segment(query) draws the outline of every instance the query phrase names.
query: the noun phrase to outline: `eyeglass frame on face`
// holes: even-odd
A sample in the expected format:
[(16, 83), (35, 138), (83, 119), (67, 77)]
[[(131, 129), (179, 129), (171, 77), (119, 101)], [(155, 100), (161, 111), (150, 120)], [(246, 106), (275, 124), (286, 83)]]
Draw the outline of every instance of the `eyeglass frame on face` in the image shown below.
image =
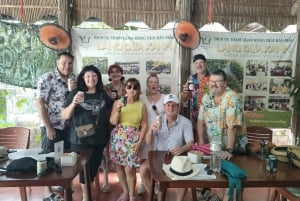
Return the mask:
[(126, 89), (132, 90), (130, 89), (137, 90), (139, 89), (137, 85), (132, 84), (128, 84), (127, 86), (126, 84)]
[(214, 81), (210, 80), (209, 82), (215, 84), (217, 84), (221, 82), (224, 82), (226, 80), (218, 80)]

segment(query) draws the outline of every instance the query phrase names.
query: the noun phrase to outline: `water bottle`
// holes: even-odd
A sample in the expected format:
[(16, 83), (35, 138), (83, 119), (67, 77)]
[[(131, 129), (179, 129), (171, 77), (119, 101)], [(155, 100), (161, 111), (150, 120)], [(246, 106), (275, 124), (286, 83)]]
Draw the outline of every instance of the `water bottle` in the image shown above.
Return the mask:
[(221, 158), (222, 142), (221, 135), (215, 132), (214, 131), (212, 138), (212, 140), (210, 144), (210, 148), (211, 152), (210, 157), (210, 169), (214, 171), (215, 172), (220, 172), (221, 170)]
[(219, 144), (211, 143), (210, 145), (211, 149), (210, 160), (210, 169), (214, 171), (215, 172), (220, 172), (221, 170), (221, 144)]

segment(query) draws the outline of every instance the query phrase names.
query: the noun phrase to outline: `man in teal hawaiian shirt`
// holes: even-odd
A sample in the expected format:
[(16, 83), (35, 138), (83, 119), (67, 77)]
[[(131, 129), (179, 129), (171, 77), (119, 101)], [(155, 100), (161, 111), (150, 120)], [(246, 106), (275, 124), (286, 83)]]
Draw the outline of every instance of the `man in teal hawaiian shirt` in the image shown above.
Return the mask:
[(222, 147), (224, 151), (222, 155), (224, 159), (229, 159), (233, 157), (232, 152), (234, 147), (237, 128), (242, 125), (242, 104), (240, 96), (234, 91), (230, 89), (227, 85), (227, 77), (223, 70), (218, 70), (211, 74), (209, 84), (210, 92), (203, 97), (198, 118), (197, 125), (198, 134), (199, 140), (198, 142), (200, 146), (205, 143), (204, 141), (206, 133), (207, 133), (209, 141), (210, 141), (219, 136), (222, 140)]
[[(205, 143), (205, 138), (207, 133), (209, 142), (217, 140), (222, 141), (222, 147), (221, 158), (230, 160), (233, 156), (233, 152), (237, 130), (242, 124), (242, 105), (240, 96), (232, 90), (227, 86), (227, 77), (224, 71), (218, 70), (211, 74), (209, 84), (210, 93), (207, 94), (203, 97), (199, 113), (197, 124), (198, 137), (199, 139), (198, 144), (201, 145)], [(224, 192), (217, 193), (222, 196), (224, 201), (229, 199), (226, 188)]]

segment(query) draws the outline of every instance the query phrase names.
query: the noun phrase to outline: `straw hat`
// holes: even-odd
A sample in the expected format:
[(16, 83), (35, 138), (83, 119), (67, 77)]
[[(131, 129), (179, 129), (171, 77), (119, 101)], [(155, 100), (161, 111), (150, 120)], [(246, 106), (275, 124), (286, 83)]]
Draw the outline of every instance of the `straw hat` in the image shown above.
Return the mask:
[(200, 169), (196, 167), (198, 166), (196, 165), (191, 163), (190, 158), (189, 160), (188, 156), (174, 156), (170, 164), (165, 166), (167, 167), (165, 168), (164, 168), (166, 175), (174, 179), (178, 178), (179, 179), (187, 179), (195, 176), (199, 173)]

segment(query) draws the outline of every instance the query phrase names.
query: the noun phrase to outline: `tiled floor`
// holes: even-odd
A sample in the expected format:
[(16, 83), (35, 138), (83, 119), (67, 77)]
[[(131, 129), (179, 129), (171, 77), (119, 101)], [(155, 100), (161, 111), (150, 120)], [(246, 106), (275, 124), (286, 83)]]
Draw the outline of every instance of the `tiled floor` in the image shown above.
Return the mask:
[[(99, 191), (97, 192), (94, 188), (93, 192), (95, 195), (94, 199), (97, 201), (116, 201), (121, 193), (121, 188), (117, 177), (115, 172), (111, 173), (110, 172), (109, 181), (112, 188), (113, 192), (109, 193), (104, 193)], [(244, 201), (268, 201), (269, 197), (270, 189), (266, 188), (248, 188), (244, 190)], [(0, 201), (19, 201), (20, 199), (19, 192), (18, 188), (0, 188)], [(44, 187), (31, 187), (31, 191), (27, 187), (28, 193), (28, 201), (42, 201), (44, 191)], [(78, 177), (74, 181), (74, 186), (73, 201), (81, 201), (81, 190), (80, 186), (78, 182)], [(175, 201), (175, 194), (174, 190), (169, 190), (167, 194), (167, 201)], [(141, 196), (137, 196), (138, 201), (146, 201), (147, 199), (146, 195)], [(189, 190), (185, 198), (185, 201), (189, 201), (193, 199), (191, 199), (191, 193)], [(102, 177), (101, 179), (102, 174), (100, 174), (100, 184), (101, 186)], [(137, 183), (140, 184), (139, 174)]]

